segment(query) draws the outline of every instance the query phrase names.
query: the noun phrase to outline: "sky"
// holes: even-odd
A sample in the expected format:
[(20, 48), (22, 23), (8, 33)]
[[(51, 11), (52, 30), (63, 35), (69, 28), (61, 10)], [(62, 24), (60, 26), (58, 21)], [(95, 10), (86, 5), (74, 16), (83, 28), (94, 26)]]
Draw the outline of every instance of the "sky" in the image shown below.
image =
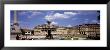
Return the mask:
[[(97, 21), (97, 16), (98, 16), (101, 14), (97, 12), (99, 10), (18, 10), (16, 11), (17, 13), (18, 22), (21, 28), (23, 28), (27, 27), (31, 29), (32, 29), (36, 26), (38, 25), (45, 24), (47, 20), (48, 21), (51, 21), (51, 24), (62, 26), (70, 27), (81, 24), (90, 23), (99, 23), (98, 19)], [(11, 18), (9, 19), (12, 21), (10, 21), (12, 25), (13, 23), (14, 18), (13, 20), (14, 16), (14, 10), (12, 10), (10, 12), (10, 16)]]

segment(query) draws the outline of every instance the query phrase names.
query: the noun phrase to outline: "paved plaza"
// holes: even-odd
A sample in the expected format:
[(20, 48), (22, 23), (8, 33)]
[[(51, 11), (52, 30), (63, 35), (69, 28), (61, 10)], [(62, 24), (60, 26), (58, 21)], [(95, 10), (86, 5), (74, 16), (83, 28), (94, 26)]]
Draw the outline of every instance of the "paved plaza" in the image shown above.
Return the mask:
[[(53, 39), (49, 39), (52, 40), (86, 40), (88, 38), (80, 37), (76, 37), (72, 36), (74, 37), (70, 36), (72, 37), (67, 36), (55, 35), (53, 35)], [(24, 37), (28, 39), (31, 38), (34, 40), (48, 40), (44, 38), (47, 36), (41, 36), (29, 35), (21, 35), (21, 37)], [(11, 40), (16, 40), (16, 35), (11, 35)]]

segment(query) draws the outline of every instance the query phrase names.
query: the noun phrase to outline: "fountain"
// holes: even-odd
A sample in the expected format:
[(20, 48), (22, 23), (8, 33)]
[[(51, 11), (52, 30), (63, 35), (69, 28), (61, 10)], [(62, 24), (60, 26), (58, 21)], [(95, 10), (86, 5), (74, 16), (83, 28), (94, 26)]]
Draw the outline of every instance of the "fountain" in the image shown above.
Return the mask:
[(53, 39), (53, 34), (52, 36), (51, 32), (57, 30), (55, 28), (51, 27), (50, 23), (51, 25), (51, 22), (49, 21), (47, 21), (47, 27), (43, 28), (42, 32), (43, 31), (46, 31), (48, 33), (45, 38), (48, 39)]

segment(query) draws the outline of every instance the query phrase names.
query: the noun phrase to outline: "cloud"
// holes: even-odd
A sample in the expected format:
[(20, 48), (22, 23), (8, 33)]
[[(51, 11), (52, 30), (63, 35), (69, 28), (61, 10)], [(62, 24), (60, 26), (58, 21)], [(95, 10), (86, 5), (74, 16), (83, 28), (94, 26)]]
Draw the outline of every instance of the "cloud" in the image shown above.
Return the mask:
[(42, 14), (42, 12), (41, 12), (34, 11), (30, 13), (32, 14), (27, 17), (29, 18), (35, 17)]
[(88, 11), (89, 10), (85, 11), (79, 11), (77, 12), (81, 15), (90, 15), (97, 14), (97, 16), (100, 15), (96, 10), (92, 11), (94, 10), (90, 11), (92, 10)]
[(78, 13), (70, 12), (65, 12), (63, 13), (59, 13), (49, 14), (45, 16), (45, 19), (51, 21), (49, 20), (61, 19), (67, 19), (76, 15)]
[(23, 11), (18, 14), (22, 15), (26, 15), (27, 18), (32, 18), (37, 16), (43, 14), (42, 12), (38, 11)]
[[(20, 24), (25, 24), (29, 22), (21, 21), (16, 21)], [(11, 20), (11, 24), (15, 23), (14, 22), (14, 20)]]
[(72, 18), (72, 20), (77, 20), (79, 18)]
[(51, 16), (53, 15), (46, 15), (45, 18), (46, 20), (50, 20), (48, 21), (55, 19)]
[(53, 21), (51, 24), (54, 25), (58, 25), (58, 23)]
[(30, 12), (27, 11), (23, 11), (18, 14), (23, 15), (25, 15)]
[(60, 13), (56, 13), (52, 15), (47, 15), (46, 14), (45, 19), (51, 21), (52, 20), (59, 19), (63, 19), (68, 18), (68, 16)]
[(89, 19), (85, 19), (84, 22), (84, 23), (88, 23), (89, 21)]
[(71, 15), (75, 15), (79, 13), (74, 12), (64, 12), (64, 14)]
[(90, 19), (85, 19), (87, 21)]
[(18, 21), (18, 23), (23, 24), (28, 24), (29, 22), (22, 21)]
[(90, 22), (94, 23), (98, 23), (98, 21), (97, 20), (93, 20)]
[(73, 26), (69, 24), (68, 26), (67, 24), (67, 27), (71, 27)]
[(70, 17), (64, 14), (59, 13), (55, 13), (53, 16), (56, 18), (68, 18)]

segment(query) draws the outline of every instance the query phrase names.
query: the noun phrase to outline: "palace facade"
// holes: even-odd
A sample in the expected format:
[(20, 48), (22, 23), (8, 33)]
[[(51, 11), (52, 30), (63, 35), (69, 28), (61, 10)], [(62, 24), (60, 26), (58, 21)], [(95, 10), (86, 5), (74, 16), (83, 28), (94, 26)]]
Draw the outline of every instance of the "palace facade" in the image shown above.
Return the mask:
[[(50, 29), (51, 27), (52, 29), (51, 28), (52, 32), (51, 34), (54, 36), (55, 35), (68, 35), (79, 36), (92, 37), (100, 37), (100, 24), (96, 23), (91, 23), (93, 24), (86, 24), (78, 25), (71, 27), (66, 27), (53, 25), (50, 25)], [(39, 25), (34, 28), (34, 35), (46, 35), (47, 33), (48, 32), (44, 29), (47, 28), (48, 28), (48, 24), (42, 24), (44, 25)]]
[(79, 25), (78, 24), (77, 29), (79, 33), (79, 34), (86, 35), (87, 38), (94, 39), (100, 39), (100, 24), (96, 23), (92, 24), (85, 24)]

